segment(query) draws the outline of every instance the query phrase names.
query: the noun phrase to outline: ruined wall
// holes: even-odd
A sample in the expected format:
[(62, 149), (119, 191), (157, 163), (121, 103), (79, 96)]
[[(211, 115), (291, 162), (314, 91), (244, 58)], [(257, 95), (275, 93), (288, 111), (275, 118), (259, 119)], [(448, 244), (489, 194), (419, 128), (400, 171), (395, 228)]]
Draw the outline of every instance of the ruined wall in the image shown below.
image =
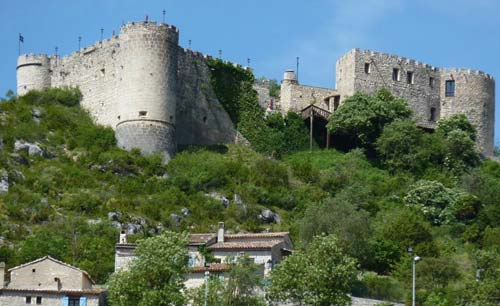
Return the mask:
[[(337, 78), (337, 84), (340, 94), (345, 97), (359, 91), (367, 93), (373, 93), (381, 88), (385, 88), (389, 90), (396, 96), (405, 99), (409, 104), (419, 125), (430, 128), (434, 127), (436, 122), (439, 117), (440, 99), (440, 90), (439, 85), (440, 73), (438, 68), (410, 59), (388, 54), (380, 53), (368, 50), (361, 51), (358, 49), (353, 49), (348, 55), (338, 62), (337, 70), (342, 72)], [(398, 69), (397, 79), (393, 81), (393, 75), (394, 69)], [(411, 78), (407, 79), (410, 72)]]
[[(455, 114), (465, 114), (469, 120), (477, 128), (477, 147), (480, 152), (487, 156), (492, 156), (494, 148), (494, 125), (495, 103), (495, 80), (489, 75), (479, 71), (463, 69), (442, 69), (441, 74), (440, 90), (441, 92), (441, 118), (446, 118)], [(455, 92), (453, 96), (446, 97), (446, 81), (455, 81)]]

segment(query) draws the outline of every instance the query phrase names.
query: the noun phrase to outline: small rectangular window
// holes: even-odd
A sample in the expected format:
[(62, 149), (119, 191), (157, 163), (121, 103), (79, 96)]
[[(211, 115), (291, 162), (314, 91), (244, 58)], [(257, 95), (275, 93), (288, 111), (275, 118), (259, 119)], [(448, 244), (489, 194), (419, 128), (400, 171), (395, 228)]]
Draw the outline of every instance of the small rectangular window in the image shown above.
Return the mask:
[(400, 80), (399, 75), (399, 69), (397, 68), (393, 68), (392, 79), (394, 81), (398, 81)]
[(80, 304), (80, 297), (70, 297), (68, 302), (68, 306), (79, 306)]
[(434, 77), (430, 77), (429, 80), (429, 86), (430, 88), (434, 88), (434, 84), (435, 80)]
[(41, 305), (42, 303), (42, 297), (41, 296), (37, 296), (36, 299), (36, 303), (37, 305)]
[(139, 116), (141, 116), (142, 117), (147, 115), (147, 111), (139, 111)]
[(430, 121), (435, 122), (436, 120), (436, 108), (432, 107), (430, 110)]
[(364, 68), (365, 73), (368, 74), (371, 72), (371, 67), (370, 63), (365, 63)]
[(448, 97), (454, 97), (455, 95), (455, 81), (453, 80), (447, 80), (445, 84), (445, 96)]
[(408, 71), (407, 74), (407, 83), (409, 84), (413, 84), (414, 82), (414, 73), (412, 71)]
[(25, 301), (26, 304), (31, 304), (31, 296), (26, 296)]

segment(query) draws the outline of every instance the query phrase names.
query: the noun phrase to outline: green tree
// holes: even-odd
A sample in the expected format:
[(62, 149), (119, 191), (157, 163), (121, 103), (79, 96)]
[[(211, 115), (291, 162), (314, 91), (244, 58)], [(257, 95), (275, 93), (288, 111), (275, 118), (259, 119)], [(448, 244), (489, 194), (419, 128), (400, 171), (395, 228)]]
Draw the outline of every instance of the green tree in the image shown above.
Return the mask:
[(380, 135), (386, 125), (398, 119), (410, 118), (411, 111), (406, 101), (394, 97), (389, 91), (382, 89), (377, 92), (373, 95), (369, 95), (359, 92), (350, 97), (346, 98), (340, 107), (334, 113), (331, 117), (328, 126), (331, 133), (349, 139), (354, 145), (354, 147), (361, 147), (372, 151), (376, 140)]
[(415, 122), (408, 120), (397, 120), (384, 127), (383, 132), (376, 142), (377, 150), (378, 154), (389, 168), (392, 170), (406, 170), (414, 173), (418, 173), (424, 169), (427, 165), (427, 158), (420, 149), (422, 145), (424, 132), (416, 126)]
[(407, 206), (416, 208), (431, 222), (436, 225), (452, 223), (458, 221), (466, 221), (472, 219), (477, 215), (480, 208), (480, 203), (477, 198), (461, 190), (447, 188), (441, 183), (434, 181), (421, 180), (414, 184), (403, 200)]
[[(229, 272), (225, 274), (224, 280), (214, 276), (209, 278), (209, 285), (208, 305), (219, 306), (261, 306), (265, 305), (264, 298), (258, 294), (257, 290), (261, 289), (262, 275), (261, 266), (254, 264), (252, 259), (247, 255), (239, 257), (235, 262), (231, 257), (228, 261)], [(206, 282), (200, 287), (193, 290), (190, 294), (193, 306), (204, 306)]]
[(109, 284), (109, 300), (113, 306), (134, 306), (138, 305), (149, 306), (157, 305), (172, 306), (178, 306), (185, 305), (186, 301), (182, 291), (184, 290), (184, 275), (187, 271), (188, 255), (186, 245), (188, 240), (186, 234), (180, 234), (172, 232), (166, 232), (158, 236), (139, 241), (136, 251), (137, 258), (132, 261), (128, 271), (120, 271), (111, 276)]
[(306, 250), (298, 250), (284, 260), (280, 264), (271, 274), (271, 283), (268, 289), (268, 296), (271, 301), (282, 302), (286, 301), (315, 306), (346, 305), (350, 305), (350, 299), (348, 293), (350, 292), (352, 280), (354, 279), (357, 265), (355, 259), (344, 254), (337, 240), (333, 235), (325, 236), (324, 235), (315, 237)]
[(330, 198), (318, 203), (311, 203), (306, 209), (303, 217), (296, 223), (299, 241), (302, 241), (306, 246), (316, 235), (327, 234), (334, 234), (338, 239), (338, 243), (347, 254), (357, 259), (363, 268), (371, 265), (372, 251), (368, 244), (370, 235), (369, 214), (363, 210), (356, 210), (355, 205), (349, 203), (343, 198), (338, 198)]

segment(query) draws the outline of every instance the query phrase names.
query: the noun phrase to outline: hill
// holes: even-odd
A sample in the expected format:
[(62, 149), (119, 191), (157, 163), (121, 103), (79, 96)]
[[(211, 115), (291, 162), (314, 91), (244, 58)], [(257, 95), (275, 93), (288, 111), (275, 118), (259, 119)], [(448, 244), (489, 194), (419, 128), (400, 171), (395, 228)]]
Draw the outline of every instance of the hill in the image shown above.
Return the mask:
[[(353, 291), (356, 295), (397, 300), (403, 300), (408, 294), (411, 262), (405, 248), (412, 247), (424, 259), (419, 265), (420, 298), (431, 303), (433, 298), (452, 303), (462, 301), (490, 301), (498, 295), (500, 243), (500, 164), (489, 160), (480, 161), (468, 155), (465, 131), (450, 123), (442, 128), (445, 138), (436, 144), (439, 134), (423, 134), (410, 123), (391, 118), (377, 126), (378, 135), (373, 134), (348, 151), (324, 150), (302, 151), (300, 143), (292, 150), (281, 149), (297, 137), (290, 137), (284, 120), (300, 121), (275, 115), (265, 117), (265, 137), (252, 135), (260, 144), (252, 147), (232, 145), (185, 149), (165, 166), (159, 155), (144, 157), (138, 151), (126, 152), (116, 147), (113, 130), (94, 124), (88, 114), (78, 106), (80, 95), (77, 90), (52, 89), (44, 92), (32, 92), (20, 98), (12, 98), (0, 104), (0, 261), (6, 261), (10, 267), (48, 254), (86, 270), (100, 283), (104, 283), (113, 269), (114, 247), (119, 229), (123, 227), (131, 234), (131, 240), (153, 235), (165, 229), (196, 232), (212, 231), (220, 220), (233, 231), (291, 230), (297, 247), (305, 247), (315, 234), (336, 233), (346, 252), (358, 260), (361, 275)], [(262, 113), (248, 115), (252, 108), (246, 105), (247, 109), (238, 115), (245, 128)], [(354, 123), (341, 113), (333, 122), (333, 130), (346, 131), (341, 125)], [(481, 282), (475, 282), (476, 268), (482, 268)], [(305, 127), (298, 125), (292, 130), (300, 136)], [(284, 139), (277, 150), (269, 145)], [(400, 135), (407, 140), (402, 147)]]

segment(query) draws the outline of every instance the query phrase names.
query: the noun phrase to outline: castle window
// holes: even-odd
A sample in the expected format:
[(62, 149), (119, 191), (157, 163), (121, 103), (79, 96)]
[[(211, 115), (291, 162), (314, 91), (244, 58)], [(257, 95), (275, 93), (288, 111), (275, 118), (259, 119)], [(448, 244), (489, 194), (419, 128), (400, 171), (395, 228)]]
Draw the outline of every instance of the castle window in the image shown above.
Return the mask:
[(455, 95), (455, 81), (453, 80), (447, 80), (445, 84), (445, 96), (448, 97), (454, 97)]
[(400, 70), (397, 68), (393, 68), (392, 79), (394, 81), (399, 81), (400, 79), (400, 72), (399, 74)]
[(41, 305), (42, 303), (42, 297), (41, 296), (37, 296), (36, 299), (36, 303), (37, 305)]
[(365, 73), (368, 74), (371, 72), (371, 67), (370, 63), (365, 63), (364, 68)]
[(429, 80), (429, 86), (430, 88), (434, 88), (435, 82), (435, 81), (434, 77), (430, 77)]
[(414, 73), (412, 71), (408, 71), (407, 74), (407, 83), (410, 84), (414, 84)]
[(139, 111), (139, 116), (142, 117), (147, 116), (147, 111)]
[(32, 269), (32, 273), (35, 273), (36, 271), (36, 269)]
[(436, 120), (436, 109), (435, 107), (431, 107), (430, 112), (430, 121), (435, 122)]
[(67, 306), (79, 306), (80, 304), (80, 298), (78, 297), (69, 297)]
[(25, 299), (25, 303), (27, 304), (31, 304), (31, 296), (26, 296)]

